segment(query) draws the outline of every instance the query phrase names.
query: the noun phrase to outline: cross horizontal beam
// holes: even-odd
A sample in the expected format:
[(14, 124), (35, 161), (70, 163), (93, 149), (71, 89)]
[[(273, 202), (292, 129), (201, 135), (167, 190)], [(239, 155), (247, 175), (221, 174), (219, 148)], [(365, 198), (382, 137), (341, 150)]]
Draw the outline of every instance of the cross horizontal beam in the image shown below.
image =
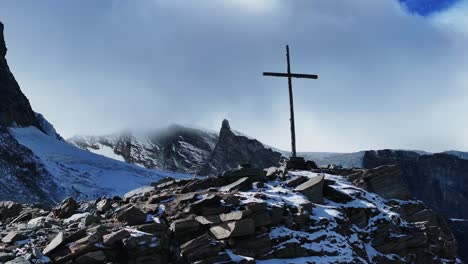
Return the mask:
[[(291, 73), (290, 76), (293, 78), (299, 78), (314, 79), (318, 79), (318, 75), (307, 74), (303, 74)], [(283, 73), (267, 72), (263, 72), (263, 76), (283, 77), (289, 77), (289, 75), (288, 73)]]

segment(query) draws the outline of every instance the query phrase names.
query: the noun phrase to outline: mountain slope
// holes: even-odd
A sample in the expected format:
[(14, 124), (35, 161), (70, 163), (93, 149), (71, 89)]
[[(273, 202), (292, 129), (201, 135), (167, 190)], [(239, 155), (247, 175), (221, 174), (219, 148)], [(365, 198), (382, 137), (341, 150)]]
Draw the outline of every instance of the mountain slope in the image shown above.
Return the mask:
[(173, 126), (142, 135), (136, 136), (129, 132), (118, 134), (99, 136), (76, 136), (68, 139), (69, 142), (82, 149), (112, 158), (140, 165), (147, 168), (181, 172), (194, 174), (198, 172), (204, 163), (206, 163), (218, 139), (217, 133), (185, 127), (178, 125), (171, 125)]
[(135, 136), (131, 133), (126, 133), (103, 136), (75, 136), (67, 140), (72, 144), (82, 149), (112, 158), (143, 166), (147, 168), (172, 171), (202, 175), (215, 175), (223, 172), (228, 169), (236, 168), (240, 163), (250, 163), (257, 168), (275, 166), (283, 155), (279, 152), (274, 150), (258, 141), (231, 129), (228, 121), (224, 119), (219, 135), (213, 132), (176, 125), (144, 135)]
[(65, 196), (72, 196), (78, 199), (91, 199), (100, 196), (106, 195), (111, 196), (116, 195), (120, 195), (132, 189), (147, 185), (151, 182), (167, 176), (168, 173), (145, 169), (135, 165), (122, 162), (79, 149), (63, 141), (59, 140), (52, 136), (47, 135), (35, 127), (28, 127), (24, 128), (11, 128), (10, 133), (15, 138), (18, 143), (32, 151), (33, 155), (37, 156), (37, 163), (40, 164), (50, 176), (60, 192), (50, 197), (56, 201), (62, 200)]

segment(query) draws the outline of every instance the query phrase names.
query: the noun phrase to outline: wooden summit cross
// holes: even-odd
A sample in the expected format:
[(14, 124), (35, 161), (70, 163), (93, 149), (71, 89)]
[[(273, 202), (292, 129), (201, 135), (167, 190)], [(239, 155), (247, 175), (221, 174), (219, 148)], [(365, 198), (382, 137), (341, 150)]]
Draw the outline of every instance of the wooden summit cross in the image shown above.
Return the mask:
[(284, 77), (288, 78), (289, 93), (290, 111), (291, 136), (292, 152), (292, 157), (294, 158), (296, 157), (296, 153), (295, 130), (294, 111), (293, 102), (292, 79), (293, 78), (318, 79), (318, 75), (305, 74), (291, 73), (289, 47), (290, 46), (286, 45), (287, 70), (287, 73), (264, 72), (263, 71), (263, 76)]

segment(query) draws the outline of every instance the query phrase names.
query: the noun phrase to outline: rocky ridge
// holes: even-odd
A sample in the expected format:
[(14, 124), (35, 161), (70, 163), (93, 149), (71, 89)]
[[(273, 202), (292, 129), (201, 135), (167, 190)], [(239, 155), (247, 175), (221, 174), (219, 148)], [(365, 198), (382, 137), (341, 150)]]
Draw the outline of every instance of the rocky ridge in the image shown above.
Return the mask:
[(386, 166), (370, 170), (356, 169), (296, 170), (285, 164), (264, 170), (247, 167), (228, 171), (217, 177), (182, 179), (165, 178), (148, 187), (135, 190), (122, 197), (101, 197), (92, 201), (78, 202), (70, 197), (50, 210), (32, 205), (4, 202), (0, 204), (1, 225), (0, 262), (13, 263), (252, 263), (271, 263), (276, 260), (283, 260), (291, 263), (456, 263), (456, 242), (444, 219), (418, 201), (400, 184), (398, 167)]
[(74, 136), (66, 141), (82, 149), (116, 159), (143, 166), (147, 168), (202, 175), (216, 175), (226, 170), (235, 168), (241, 163), (249, 163), (258, 168), (270, 167), (276, 165), (282, 157), (281, 153), (272, 149), (258, 141), (231, 129), (228, 120), (223, 120), (219, 135), (213, 132), (176, 125), (143, 135), (135, 135), (129, 132), (119, 134), (99, 136)]
[(4, 25), (0, 21), (0, 126), (35, 126), (40, 128), (39, 124), (26, 96), (21, 91), (19, 86), (9, 68), (6, 58), (7, 50), (3, 33), (4, 29)]

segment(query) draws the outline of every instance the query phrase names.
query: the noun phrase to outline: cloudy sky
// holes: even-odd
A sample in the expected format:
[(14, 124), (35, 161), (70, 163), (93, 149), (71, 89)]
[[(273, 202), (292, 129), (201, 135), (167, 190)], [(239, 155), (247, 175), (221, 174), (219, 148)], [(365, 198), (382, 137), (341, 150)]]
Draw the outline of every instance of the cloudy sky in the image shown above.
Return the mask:
[(293, 80), (294, 86), (298, 151), (350, 151), (385, 148), (419, 149), (438, 151), (451, 149), (468, 150), (468, 0), (404, 0), (326, 0), (227, 0), (221, 1), (141, 0), (30, 1), (1, 0), (0, 5), (0, 20), (4, 23), (10, 67), (35, 110), (44, 114), (64, 137), (80, 134), (106, 134), (129, 128), (143, 130), (179, 123), (218, 130), (223, 118), (229, 118), (232, 127), (275, 147), (289, 150), (289, 121), (287, 79), (262, 77), (262, 71), (285, 71), (284, 45), (291, 45), (292, 71), (319, 74), (320, 80)]

